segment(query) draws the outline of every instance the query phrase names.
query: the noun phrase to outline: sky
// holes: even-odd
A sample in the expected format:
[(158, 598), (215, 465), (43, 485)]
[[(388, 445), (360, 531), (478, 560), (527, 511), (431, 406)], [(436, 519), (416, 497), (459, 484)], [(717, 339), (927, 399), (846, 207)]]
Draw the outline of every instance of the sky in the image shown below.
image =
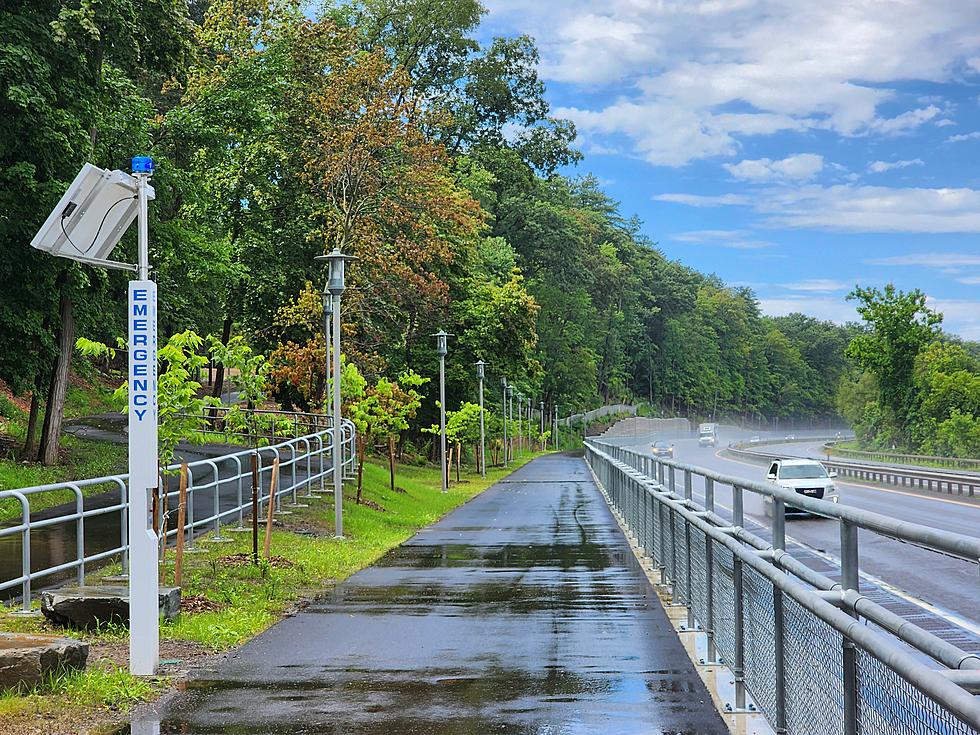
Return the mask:
[(483, 30), (494, 35), (530, 34), (542, 53), (540, 70), (554, 114), (575, 121), (584, 160), (570, 175), (593, 173), (627, 216), (637, 214), (644, 222), (644, 232), (671, 258), (754, 290), (765, 313), (778, 315), (796, 311), (839, 322), (858, 318), (846, 295), (856, 285), (921, 289), (945, 316), (944, 329), (968, 339), (980, 338), (980, 1), (965, 0), (484, 0), (489, 10)]

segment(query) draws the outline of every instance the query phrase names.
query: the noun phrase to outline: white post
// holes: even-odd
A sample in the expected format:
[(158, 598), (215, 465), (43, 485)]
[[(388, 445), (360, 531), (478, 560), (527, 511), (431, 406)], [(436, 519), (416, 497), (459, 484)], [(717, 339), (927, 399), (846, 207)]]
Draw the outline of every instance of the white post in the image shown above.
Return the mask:
[(136, 173), (138, 204), (138, 280), (129, 282), (128, 313), (129, 381), (128, 432), (129, 492), (128, 526), (129, 544), (130, 670), (133, 675), (149, 676), (155, 673), (159, 660), (159, 587), (157, 562), (158, 542), (150, 516), (152, 507), (151, 496), (159, 481), (157, 379), (157, 285), (148, 279), (147, 173)]

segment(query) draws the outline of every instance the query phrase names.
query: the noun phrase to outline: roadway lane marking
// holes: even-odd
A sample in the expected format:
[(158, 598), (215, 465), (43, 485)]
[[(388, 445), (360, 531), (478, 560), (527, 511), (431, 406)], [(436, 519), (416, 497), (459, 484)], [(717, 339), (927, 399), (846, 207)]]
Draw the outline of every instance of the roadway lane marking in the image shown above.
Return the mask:
[[(872, 486), (853, 482), (842, 482), (841, 485), (883, 492), (921, 499), (929, 501), (938, 502), (980, 509), (980, 504), (974, 503), (936, 496), (932, 496), (876, 486)], [(722, 461), (735, 463), (758, 468), (760, 464), (747, 462), (740, 460), (722, 456), (723, 449), (715, 453), (715, 457)]]

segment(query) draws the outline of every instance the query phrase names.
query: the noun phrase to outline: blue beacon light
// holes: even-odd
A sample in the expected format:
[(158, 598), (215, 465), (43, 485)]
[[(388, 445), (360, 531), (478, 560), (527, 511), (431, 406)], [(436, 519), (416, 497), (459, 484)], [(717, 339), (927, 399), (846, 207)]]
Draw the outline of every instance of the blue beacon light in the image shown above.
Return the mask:
[(154, 170), (154, 163), (152, 158), (147, 156), (137, 156), (132, 158), (132, 173), (152, 173)]

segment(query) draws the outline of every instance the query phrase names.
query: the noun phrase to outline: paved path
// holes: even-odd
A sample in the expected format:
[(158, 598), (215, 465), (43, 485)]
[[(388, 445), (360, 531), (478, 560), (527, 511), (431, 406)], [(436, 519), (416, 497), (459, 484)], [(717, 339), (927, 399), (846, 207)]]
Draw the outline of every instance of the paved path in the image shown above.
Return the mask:
[[(580, 458), (551, 455), (532, 462), (344, 583), (327, 599), (267, 631), (160, 708), (161, 733), (319, 733), (440, 735), (566, 733), (715, 735), (728, 732)], [(133, 731), (155, 730), (146, 718)]]

